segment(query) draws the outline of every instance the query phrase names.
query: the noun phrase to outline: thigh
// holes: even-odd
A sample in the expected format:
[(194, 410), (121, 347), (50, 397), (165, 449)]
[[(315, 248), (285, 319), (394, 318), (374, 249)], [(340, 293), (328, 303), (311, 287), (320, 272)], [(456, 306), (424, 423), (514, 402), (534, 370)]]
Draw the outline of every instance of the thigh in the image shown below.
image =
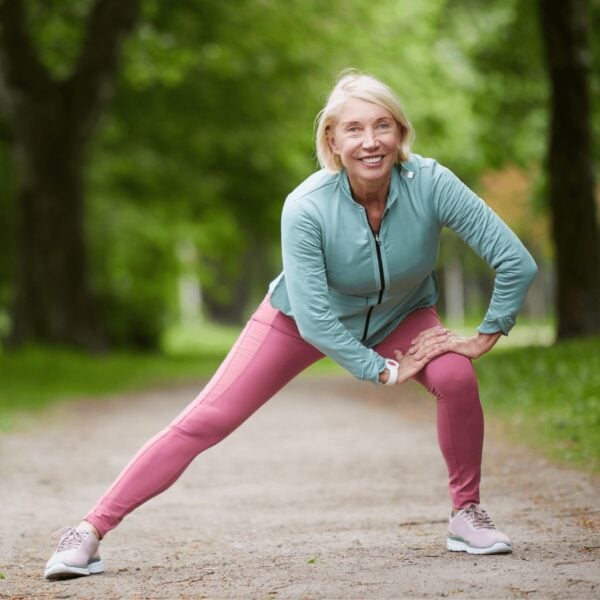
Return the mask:
[(197, 397), (172, 424), (181, 427), (185, 421), (186, 426), (195, 427), (195, 417), (204, 419), (209, 414), (214, 419), (222, 419), (224, 428), (235, 426), (251, 414), (294, 377), (313, 363), (323, 357), (322, 353), (300, 336), (294, 320), (272, 307), (266, 298), (249, 320), (233, 347), (215, 374)]
[[(470, 359), (463, 355), (452, 352), (448, 352), (431, 360), (414, 378), (431, 392), (437, 395), (443, 390), (452, 391), (469, 390), (476, 394), (477, 388), (476, 376)], [(405, 353), (410, 347), (412, 340), (422, 331), (442, 324), (438, 314), (433, 306), (416, 310), (408, 315), (388, 337), (375, 347), (376, 351), (388, 358), (395, 358), (394, 350), (399, 350)]]
[(380, 343), (373, 348), (385, 358), (395, 358), (394, 351), (399, 350), (404, 353), (409, 349), (412, 341), (422, 331), (429, 328), (441, 325), (441, 321), (434, 307), (426, 307), (414, 311), (401, 321), (397, 327)]

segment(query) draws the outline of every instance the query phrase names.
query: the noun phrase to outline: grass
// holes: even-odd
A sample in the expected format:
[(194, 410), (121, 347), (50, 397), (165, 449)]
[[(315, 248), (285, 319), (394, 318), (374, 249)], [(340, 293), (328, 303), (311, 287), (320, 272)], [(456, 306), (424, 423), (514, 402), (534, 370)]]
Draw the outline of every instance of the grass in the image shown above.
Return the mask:
[(475, 363), (486, 413), (502, 420), (510, 437), (543, 451), (548, 457), (600, 474), (600, 338), (589, 338), (545, 347), (530, 347), (506, 349), (502, 352), (493, 352), (481, 358)]
[(98, 396), (150, 387), (170, 382), (174, 383), (208, 376), (218, 366), (220, 355), (197, 356), (188, 355), (174, 356), (150, 354), (119, 353), (92, 357), (64, 349), (27, 348), (18, 352), (0, 355), (0, 429), (6, 429), (13, 425), (21, 412), (40, 409), (49, 404), (77, 397)]
[[(600, 473), (600, 337), (549, 346), (521, 346), (528, 343), (549, 343), (552, 337), (550, 325), (539, 327), (519, 323), (520, 335), (504, 338), (493, 352), (475, 361), (487, 414), (495, 417), (505, 424), (508, 434), (541, 450), (551, 458)], [(240, 328), (218, 326), (204, 323), (193, 327), (173, 329), (165, 336), (163, 354), (147, 354), (119, 352), (103, 356), (92, 357), (64, 349), (28, 348), (15, 353), (0, 353), (0, 430), (13, 426), (20, 412), (31, 412), (53, 403), (81, 397), (101, 396), (210, 377), (237, 337)], [(310, 368), (307, 374), (343, 374), (343, 370), (327, 358)]]

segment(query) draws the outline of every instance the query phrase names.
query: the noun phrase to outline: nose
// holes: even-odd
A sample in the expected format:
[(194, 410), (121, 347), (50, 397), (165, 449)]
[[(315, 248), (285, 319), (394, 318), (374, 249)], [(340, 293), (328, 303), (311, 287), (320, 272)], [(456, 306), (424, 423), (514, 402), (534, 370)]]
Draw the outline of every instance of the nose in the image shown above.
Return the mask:
[(375, 132), (373, 129), (366, 129), (364, 135), (362, 144), (364, 149), (369, 149), (376, 148), (379, 142)]

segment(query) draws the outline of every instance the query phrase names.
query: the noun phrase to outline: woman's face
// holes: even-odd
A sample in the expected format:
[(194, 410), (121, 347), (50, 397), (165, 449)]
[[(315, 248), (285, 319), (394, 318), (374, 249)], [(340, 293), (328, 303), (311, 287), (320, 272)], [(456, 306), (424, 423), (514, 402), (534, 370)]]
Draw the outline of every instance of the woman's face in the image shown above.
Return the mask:
[(371, 187), (379, 182), (383, 185), (387, 184), (392, 169), (397, 159), (401, 136), (399, 128), (393, 116), (386, 108), (367, 101), (351, 97), (344, 104), (336, 122), (328, 131), (327, 138), (331, 150), (340, 157), (341, 162), (346, 169), (352, 186), (367, 185)]

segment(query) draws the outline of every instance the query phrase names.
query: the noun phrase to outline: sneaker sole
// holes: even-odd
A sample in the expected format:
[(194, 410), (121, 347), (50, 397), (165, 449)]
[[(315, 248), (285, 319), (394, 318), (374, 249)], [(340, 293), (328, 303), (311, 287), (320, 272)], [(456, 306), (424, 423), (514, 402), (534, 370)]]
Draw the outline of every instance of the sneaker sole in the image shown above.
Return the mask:
[(488, 554), (497, 554), (512, 553), (512, 547), (504, 542), (498, 542), (488, 547), (473, 547), (463, 540), (460, 540), (448, 537), (447, 540), (447, 548), (449, 551), (460, 552), (466, 552), (469, 554), (475, 554), (479, 555)]
[(44, 578), (51, 580), (67, 579), (86, 576), (103, 573), (104, 571), (104, 566), (102, 560), (97, 560), (92, 562), (86, 567), (77, 567), (58, 562), (45, 569)]

